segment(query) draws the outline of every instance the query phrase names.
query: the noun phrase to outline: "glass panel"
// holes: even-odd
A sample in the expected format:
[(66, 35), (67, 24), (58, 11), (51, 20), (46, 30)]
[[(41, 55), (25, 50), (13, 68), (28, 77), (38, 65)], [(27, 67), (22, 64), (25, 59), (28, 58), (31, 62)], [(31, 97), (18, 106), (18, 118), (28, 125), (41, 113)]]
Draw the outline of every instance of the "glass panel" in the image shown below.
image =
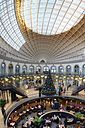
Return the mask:
[(1, 75), (6, 75), (6, 64), (3, 62), (1, 65)]
[(82, 68), (82, 75), (85, 76), (85, 63)]
[(59, 74), (63, 74), (64, 73), (64, 69), (63, 66), (59, 66), (58, 68), (58, 72)]
[(74, 67), (74, 73), (75, 75), (79, 75), (79, 67), (80, 66), (76, 65)]
[(67, 75), (71, 75), (71, 67), (72, 66), (68, 65), (66, 67), (66, 73)]
[(15, 68), (15, 74), (20, 74), (20, 65), (17, 64)]
[[(14, 5), (14, 1), (12, 0), (7, 1), (3, 0), (4, 1), (1, 0), (0, 3), (1, 4), (0, 9), (0, 14), (1, 12), (0, 18), (1, 16), (0, 23), (1, 23), (0, 30), (0, 34), (2, 31), (1, 37), (2, 35), (2, 37), (8, 44), (14, 48), (14, 49), (19, 50), (21, 46), (25, 43), (25, 41), (19, 29), (15, 15)], [(2, 27), (3, 25), (4, 32), (5, 33), (3, 33), (1, 25)], [(19, 34), (20, 36), (21, 37), (18, 36)], [(21, 45), (20, 43), (21, 41)]]
[(51, 73), (56, 73), (56, 68), (57, 67), (53, 66), (51, 68)]
[(34, 73), (34, 66), (31, 65), (29, 68), (29, 72), (32, 73)]
[[(39, 0), (34, 1), (34, 0), (32, 1), (24, 0), (24, 11), (23, 13), (22, 11), (22, 16), (24, 12), (24, 17), (23, 18), (25, 19), (27, 27), (28, 26), (30, 26), (31, 30), (32, 28), (34, 32), (37, 32), (41, 34), (47, 35), (51, 34), (51, 35), (60, 33), (68, 30), (78, 23), (80, 21), (82, 17), (80, 16), (83, 12), (85, 8), (84, 9), (85, 2), (82, 0), (78, 0), (78, 2), (76, 2), (76, 0), (71, 1), (67, 0), (60, 0), (62, 1), (58, 0), (54, 0), (48, 1), (49, 0), (42, 1), (44, 0), (39, 1)], [(31, 22), (30, 23), (28, 19), (30, 19)], [(32, 10), (29, 11), (29, 9), (30, 9)], [(61, 24), (65, 23), (64, 24), (64, 25)], [(36, 26), (35, 24), (36, 21)], [(30, 13), (28, 12), (32, 12)], [(31, 16), (29, 15), (31, 14)], [(31, 25), (32, 23), (32, 27)], [(37, 29), (38, 27), (38, 31)], [(78, 22), (77, 21), (78, 19)]]
[(9, 64), (8, 67), (8, 74), (11, 75), (13, 74), (13, 64)]
[(25, 65), (23, 65), (22, 69), (22, 73), (25, 74), (27, 73), (27, 66)]
[(44, 66), (43, 71), (49, 71), (49, 67), (48, 66)]

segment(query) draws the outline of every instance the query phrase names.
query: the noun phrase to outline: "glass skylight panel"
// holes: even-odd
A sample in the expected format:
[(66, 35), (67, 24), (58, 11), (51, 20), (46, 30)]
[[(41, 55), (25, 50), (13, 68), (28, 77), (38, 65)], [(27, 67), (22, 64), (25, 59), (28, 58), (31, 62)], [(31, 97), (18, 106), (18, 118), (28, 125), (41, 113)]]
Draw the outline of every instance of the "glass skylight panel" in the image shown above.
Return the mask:
[[(83, 16), (83, 12), (85, 9), (85, 0), (49, 0), (50, 1), (46, 0), (21, 0), (22, 4), (21, 12), (21, 16), (25, 19), (26, 26), (31, 29), (35, 32), (37, 32), (40, 34), (48, 35), (51, 34), (51, 35), (60, 33), (68, 30), (78, 23), (81, 19)], [(2, 36), (7, 42), (6, 33), (8, 38), (9, 37), (9, 41), (8, 43), (13, 47), (19, 49), (25, 42), (25, 41), (21, 33), (17, 23), (14, 9), (14, 0), (0, 0), (0, 6), (1, 4), (0, 11), (1, 22), (0, 23), (2, 26), (0, 26), (0, 34), (2, 33), (1, 37)], [(3, 33), (4, 30), (4, 35)], [(12, 40), (12, 43), (9, 42), (11, 42)], [(24, 8), (23, 6), (24, 4)], [(14, 36), (13, 34), (14, 32)]]
[(43, 19), (44, 14), (43, 13), (39, 11), (38, 16), (38, 20), (42, 20), (40, 19), (44, 20)]
[(52, 10), (54, 3), (49, 3), (49, 2), (48, 0), (47, 8), (51, 8)]
[(45, 7), (40, 6), (39, 11), (40, 13), (41, 11), (44, 15), (45, 9)]
[(6, 0), (8, 1), (4, 0), (3, 1), (1, 0), (2, 5), (1, 6), (0, 11), (2, 15), (0, 15), (1, 17), (1, 23), (3, 27), (0, 27), (0, 31), (3, 31), (1, 29), (5, 30), (1, 33), (2, 38), (10, 45), (17, 50), (19, 50), (21, 46), (21, 43), (20, 45), (19, 47), (20, 39), (18, 36), (19, 35), (21, 35), (22, 39), (23, 38), (21, 42), (22, 44), (22, 46), (25, 42), (24, 38), (22, 36), (17, 23), (15, 15), (14, 5), (14, 1), (12, 0)]
[(47, 8), (46, 11), (47, 14), (51, 14), (52, 9), (51, 8)]
[(4, 30), (3, 26), (0, 26), (0, 36), (1, 34)]

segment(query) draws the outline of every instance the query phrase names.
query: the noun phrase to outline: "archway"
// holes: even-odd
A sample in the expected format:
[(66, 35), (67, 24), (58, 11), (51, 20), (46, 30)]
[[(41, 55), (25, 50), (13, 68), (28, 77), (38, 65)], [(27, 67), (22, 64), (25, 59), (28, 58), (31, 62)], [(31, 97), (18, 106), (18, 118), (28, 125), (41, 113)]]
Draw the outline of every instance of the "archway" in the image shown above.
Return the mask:
[(56, 73), (56, 66), (51, 66), (51, 73)]
[(8, 73), (9, 75), (13, 75), (13, 64), (10, 63), (8, 66)]
[(71, 75), (71, 67), (72, 66), (68, 65), (66, 67), (66, 75)]
[(28, 66), (24, 65), (22, 67), (22, 74), (27, 74), (27, 67)]
[(6, 66), (5, 62), (2, 62), (1, 65), (1, 75), (6, 75)]
[(15, 74), (20, 74), (20, 65), (18, 63), (15, 67)]
[(82, 75), (85, 76), (85, 63), (82, 67)]
[(63, 66), (59, 66), (58, 68), (58, 72), (60, 75), (64, 73), (64, 67)]
[(43, 69), (43, 71), (49, 71), (49, 67), (48, 66), (44, 66)]
[(30, 65), (29, 69), (29, 73), (34, 73), (34, 66), (32, 65)]
[(74, 75), (79, 75), (79, 67), (80, 66), (76, 65), (74, 67)]
[(41, 66), (36, 66), (36, 73), (41, 73)]
[(74, 85), (78, 86), (79, 84), (79, 77), (78, 79), (79, 73), (79, 65), (75, 65), (74, 68), (74, 76), (75, 74), (74, 81)]

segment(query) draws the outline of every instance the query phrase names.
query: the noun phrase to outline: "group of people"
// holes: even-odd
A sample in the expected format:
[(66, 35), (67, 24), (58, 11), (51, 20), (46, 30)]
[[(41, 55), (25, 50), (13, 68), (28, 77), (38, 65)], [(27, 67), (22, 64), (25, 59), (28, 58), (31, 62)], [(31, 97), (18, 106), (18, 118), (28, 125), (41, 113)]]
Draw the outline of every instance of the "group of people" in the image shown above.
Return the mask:
[(53, 128), (51, 127), (58, 128), (65, 128), (64, 124), (62, 123), (60, 117), (55, 115), (55, 113), (51, 118), (47, 117), (45, 120), (45, 124), (44, 124), (43, 128)]
[(65, 119), (63, 123), (61, 119), (59, 116), (56, 116), (55, 113), (52, 117), (48, 117), (48, 116), (45, 118), (40, 118), (37, 116), (36, 116), (32, 118), (31, 117), (29, 121), (27, 122), (30, 122), (26, 124), (26, 127), (25, 126), (24, 124), (22, 124), (22, 128), (62, 128), (67, 128), (66, 121), (68, 120)]
[(52, 103), (51, 101), (51, 108), (54, 109), (55, 109), (59, 110), (60, 106), (59, 102), (55, 99), (54, 99)]
[(60, 96), (61, 95), (63, 95), (61, 94), (66, 92), (66, 86), (65, 88), (64, 84), (59, 84), (57, 88), (56, 89), (56, 94)]

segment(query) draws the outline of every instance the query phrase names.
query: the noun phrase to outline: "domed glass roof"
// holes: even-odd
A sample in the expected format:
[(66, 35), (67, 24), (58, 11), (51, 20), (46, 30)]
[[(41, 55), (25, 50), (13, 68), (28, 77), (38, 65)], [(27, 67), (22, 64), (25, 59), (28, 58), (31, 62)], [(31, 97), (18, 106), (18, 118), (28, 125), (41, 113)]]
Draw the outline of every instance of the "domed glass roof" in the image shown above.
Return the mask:
[(23, 60), (21, 59), (31, 62), (35, 62), (33, 63), (39, 62), (44, 59), (46, 62), (55, 63), (66, 62), (70, 60), (70, 61), (81, 60), (84, 58), (85, 40), (85, 0), (0, 0), (0, 35), (2, 39), (1, 41), (0, 39), (0, 47), (2, 51), (0, 53), (3, 51), (3, 47), (6, 51), (6, 57), (16, 58), (16, 60), (18, 56), (18, 59)]
[(19, 50), (21, 46), (25, 43), (25, 41), (22, 35), (18, 26), (17, 20), (16, 19), (15, 10), (14, 3), (15, 5), (14, 0), (0, 0), (0, 35), (8, 44), (14, 48), (14, 49)]
[(23, 18), (25, 21), (27, 27), (40, 34), (47, 35), (52, 35), (61, 33), (66, 31), (70, 29), (78, 23), (81, 19), (83, 15), (82, 15), (85, 8), (85, 0), (25, 0), (21, 0), (21, 14)]

